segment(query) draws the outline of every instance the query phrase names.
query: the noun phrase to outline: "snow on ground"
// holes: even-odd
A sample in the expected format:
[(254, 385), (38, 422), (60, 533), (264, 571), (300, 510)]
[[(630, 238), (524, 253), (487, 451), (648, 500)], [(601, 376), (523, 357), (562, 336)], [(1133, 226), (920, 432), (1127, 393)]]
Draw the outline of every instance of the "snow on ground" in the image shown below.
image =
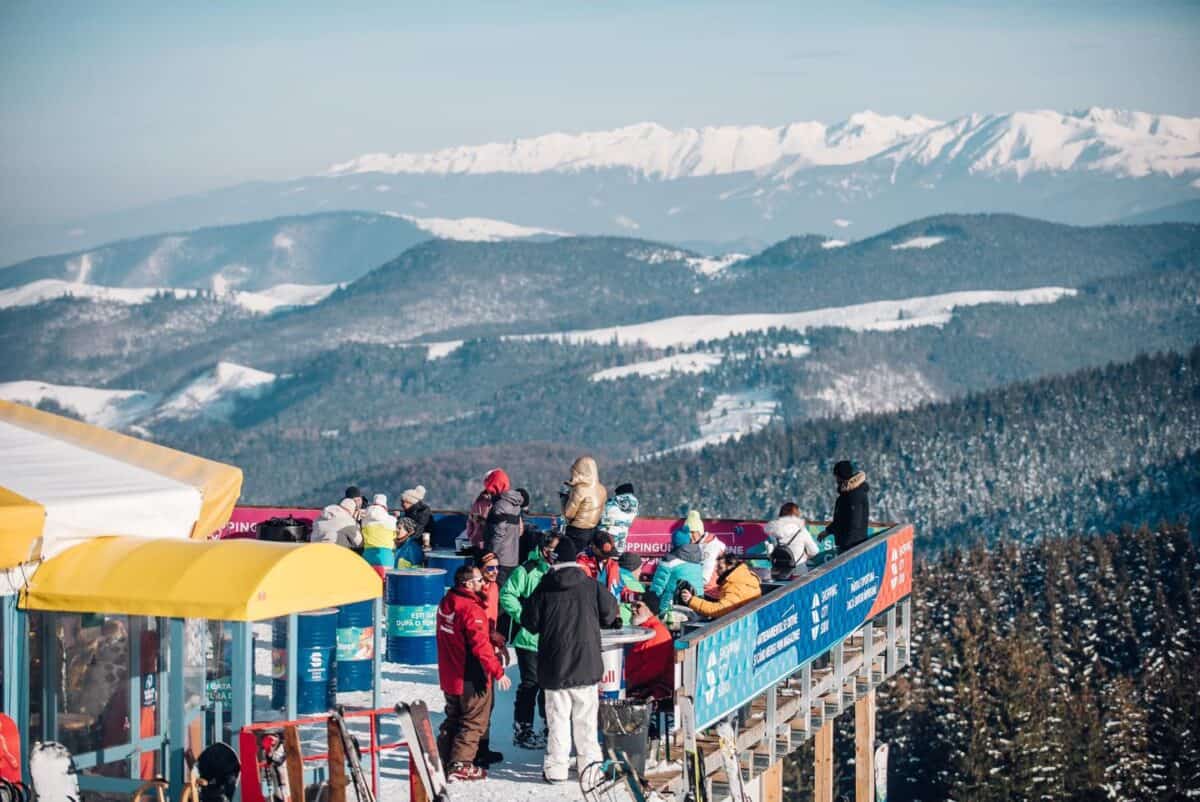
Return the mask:
[(844, 247), (848, 244), (847, 241), (836, 239), (826, 239), (821, 245), (822, 248), (827, 250)]
[[(178, 298), (186, 298), (199, 292), (197, 289), (156, 287), (136, 288), (108, 287), (54, 279), (42, 279), (21, 286), (0, 291), (0, 308), (32, 305), (64, 296), (133, 305), (149, 302), (156, 295), (165, 293)], [(214, 289), (220, 298), (254, 312), (265, 313), (287, 306), (312, 305), (322, 300), (338, 288), (338, 284), (320, 285), (282, 284), (260, 291), (227, 291), (222, 277), (216, 275), (213, 279)]]
[(232, 413), (239, 398), (259, 397), (276, 378), (275, 374), (230, 362), (218, 362), (213, 369), (205, 372), (169, 397), (157, 410), (161, 417), (184, 418), (203, 416), (213, 418), (226, 418)]
[(707, 276), (713, 276), (722, 272), (731, 265), (749, 257), (745, 254), (731, 253), (716, 258), (690, 257), (686, 259), (687, 264), (698, 273)]
[(20, 286), (0, 291), (0, 308), (5, 308), (38, 304), (45, 301), (65, 296), (126, 304), (138, 304), (147, 302), (157, 293), (170, 293), (181, 299), (198, 291), (194, 290), (159, 288), (113, 288), (66, 281), (58, 279), (43, 279)]
[(463, 344), (464, 340), (452, 340), (427, 344), (427, 352), (426, 356), (427, 360), (435, 360), (443, 358), (454, 352)]
[(852, 225), (852, 221), (846, 219), (838, 218), (832, 221), (834, 225), (840, 228), (846, 228)]
[(678, 451), (697, 451), (705, 447), (739, 439), (745, 435), (764, 429), (776, 414), (779, 404), (773, 389), (757, 388), (738, 392), (718, 395), (711, 408), (700, 415), (700, 437), (650, 455), (654, 457)]
[(114, 390), (77, 386), (66, 386), (37, 381), (15, 381), (0, 384), (0, 398), (31, 406), (48, 399), (76, 413), (89, 423), (109, 428), (121, 428), (151, 412), (158, 400), (159, 396), (135, 390)]
[(283, 307), (313, 305), (323, 300), (339, 288), (339, 284), (312, 285), (284, 283), (259, 291), (236, 291), (227, 295), (233, 302), (253, 312), (270, 312)]
[(920, 249), (927, 249), (937, 245), (945, 241), (947, 237), (933, 236), (919, 236), (891, 246), (891, 250)]
[(651, 379), (665, 378), (674, 373), (691, 374), (707, 372), (720, 364), (724, 356), (720, 354), (701, 352), (693, 352), (673, 355), (659, 359), (634, 363), (610, 368), (593, 373), (590, 377), (591, 381), (614, 380), (636, 375)]
[(472, 217), (454, 219), (444, 218), (421, 218), (413, 216), (387, 213), (407, 220), (423, 230), (439, 238), (464, 241), (495, 242), (503, 240), (525, 238), (542, 235), (551, 236), (569, 236), (563, 232), (539, 228), (523, 226), (505, 221), (486, 218)]
[[(548, 785), (541, 778), (543, 752), (519, 749), (512, 744), (512, 727), (515, 690), (519, 681), (515, 651), (510, 649), (510, 664), (506, 672), (513, 683), (508, 691), (498, 691), (491, 721), (491, 748), (504, 754), (504, 761), (491, 769), (486, 781), (456, 782), (451, 784), (451, 795), (455, 802), (494, 802), (512, 800), (524, 802), (575, 802), (583, 799), (572, 764), (570, 784)], [(390, 708), (399, 702), (424, 701), (429, 708), (435, 734), (444, 718), (444, 697), (439, 687), (436, 665), (408, 665), (383, 662), (380, 706)], [(272, 709), (270, 703), (272, 660), (270, 624), (257, 624), (253, 626), (255, 641), (255, 721), (283, 720), (283, 711)], [(406, 750), (402, 748), (385, 753), (381, 761), (378, 799), (382, 802), (403, 802), (409, 799), (408, 760)], [(322, 727), (301, 727), (302, 749), (309, 754), (326, 752), (326, 730)], [(337, 700), (351, 710), (372, 708), (370, 691), (339, 693)], [(395, 717), (380, 718), (381, 743), (395, 743), (404, 740)], [(352, 717), (347, 723), (363, 745), (370, 743), (367, 728)], [(370, 761), (364, 758), (363, 767), (370, 777)]]
[(886, 364), (878, 364), (850, 373), (829, 370), (828, 375), (807, 384), (805, 389), (818, 385), (822, 388), (814, 393), (802, 392), (802, 396), (814, 407), (813, 412), (817, 414), (823, 413), (840, 418), (847, 419), (870, 413), (891, 412), (914, 407), (922, 403), (941, 399), (944, 395), (916, 368), (896, 369)]
[[(1051, 303), (1076, 294), (1074, 289), (1058, 287), (1043, 287), (1016, 291), (965, 291), (812, 310), (794, 313), (759, 313), (728, 315), (692, 315), (667, 318), (643, 323), (586, 330), (518, 335), (506, 339), (548, 339), (570, 344), (595, 343), (644, 344), (657, 348), (693, 346), (700, 341), (725, 338), (748, 332), (784, 328), (800, 331), (824, 327), (838, 327), (861, 331), (887, 331), (921, 325), (940, 325), (950, 321), (954, 309), (992, 303), (1016, 304), (1021, 305)], [(442, 356), (454, 350), (462, 342), (428, 344)]]
[(811, 354), (811, 348), (807, 345), (799, 343), (785, 343), (777, 345), (771, 350), (770, 355), (777, 358), (801, 358)]

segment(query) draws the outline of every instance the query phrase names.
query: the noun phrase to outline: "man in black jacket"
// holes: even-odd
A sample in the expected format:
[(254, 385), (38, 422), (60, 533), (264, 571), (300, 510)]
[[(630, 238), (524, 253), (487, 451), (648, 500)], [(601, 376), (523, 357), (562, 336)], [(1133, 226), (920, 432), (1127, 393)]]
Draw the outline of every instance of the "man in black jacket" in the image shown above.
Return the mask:
[(619, 610), (615, 597), (586, 574), (575, 561), (578, 552), (570, 538), (561, 538), (555, 548), (555, 562), (523, 609), (521, 623), (530, 632), (538, 634), (538, 680), (545, 692), (546, 719), (549, 732), (543, 770), (543, 778), (550, 783), (567, 782), (573, 734), (579, 772), (603, 757), (597, 738), (598, 714), (598, 684), (603, 672), (601, 652), (601, 627), (610, 627), (619, 619)]
[(850, 461), (844, 460), (836, 463), (833, 470), (839, 493), (835, 506), (833, 519), (822, 535), (833, 534), (839, 554), (843, 553), (866, 540), (868, 536), (869, 504), (868, 489), (865, 472), (856, 470)]

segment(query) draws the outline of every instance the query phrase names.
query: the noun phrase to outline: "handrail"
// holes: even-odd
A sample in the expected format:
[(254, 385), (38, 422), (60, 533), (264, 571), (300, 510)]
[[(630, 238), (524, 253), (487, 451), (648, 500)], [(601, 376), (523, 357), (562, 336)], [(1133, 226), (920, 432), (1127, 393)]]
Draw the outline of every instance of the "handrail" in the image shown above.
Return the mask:
[(733, 625), (738, 619), (754, 613), (759, 609), (771, 603), (783, 593), (790, 592), (808, 583), (819, 579), (838, 567), (853, 559), (859, 554), (878, 545), (880, 539), (892, 534), (905, 524), (899, 523), (881, 523), (872, 525), (889, 527), (877, 533), (845, 553), (837, 555), (834, 559), (824, 562), (800, 576), (788, 579), (777, 593), (765, 594), (732, 612), (707, 622), (702, 622), (704, 626), (683, 635), (676, 639), (677, 646), (682, 641), (689, 646), (711, 635), (724, 627)]
[[(329, 712), (294, 719), (263, 722), (254, 722), (241, 728), (239, 732), (239, 747), (242, 769), (243, 802), (266, 802), (261, 789), (261, 771), (268, 763), (258, 759), (258, 740), (254, 734), (258, 732), (283, 729), (290, 726), (297, 727), (325, 723), (332, 716)], [(378, 720), (380, 716), (397, 714), (394, 708), (379, 708), (366, 710), (348, 711), (342, 714), (343, 719), (367, 718), (370, 740), (368, 747), (360, 747), (361, 754), (370, 756), (372, 763), (371, 780), (373, 794), (378, 798), (378, 771), (379, 759), (383, 752), (397, 749), (408, 742), (402, 740), (391, 743), (380, 743)], [(328, 762), (329, 752), (321, 752), (301, 756), (302, 763), (313, 763)]]

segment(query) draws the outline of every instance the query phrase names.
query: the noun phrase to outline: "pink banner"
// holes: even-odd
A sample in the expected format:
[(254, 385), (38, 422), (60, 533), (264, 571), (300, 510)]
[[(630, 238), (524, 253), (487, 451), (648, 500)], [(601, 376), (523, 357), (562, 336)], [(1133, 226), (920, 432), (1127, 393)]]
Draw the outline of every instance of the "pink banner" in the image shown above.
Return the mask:
[(314, 520), (320, 515), (321, 509), (246, 506), (235, 507), (228, 523), (212, 536), (213, 539), (255, 538), (257, 524), (272, 518), (291, 516), (300, 519)]

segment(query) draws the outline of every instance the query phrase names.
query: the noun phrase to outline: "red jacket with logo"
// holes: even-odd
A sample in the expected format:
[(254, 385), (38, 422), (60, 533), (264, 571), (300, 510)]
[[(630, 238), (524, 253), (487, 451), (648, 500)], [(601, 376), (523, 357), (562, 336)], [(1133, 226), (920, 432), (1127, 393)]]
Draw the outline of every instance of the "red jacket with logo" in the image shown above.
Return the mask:
[(588, 576), (594, 579), (618, 598), (623, 584), (620, 575), (620, 569), (617, 560), (609, 558), (599, 561), (593, 554), (582, 554), (577, 557), (576, 562)]
[(478, 688), (484, 688), (489, 681), (503, 676), (504, 670), (493, 649), (490, 638), (490, 628), (483, 599), (480, 595), (464, 588), (456, 586), (446, 593), (437, 610), (437, 645), (440, 688), (447, 694), (460, 695), (464, 692), (464, 680), (469, 680)]
[(668, 698), (674, 693), (674, 639), (669, 631), (656, 616), (652, 616), (640, 626), (654, 631), (653, 637), (631, 647), (626, 660), (626, 686), (629, 693), (638, 697)]

